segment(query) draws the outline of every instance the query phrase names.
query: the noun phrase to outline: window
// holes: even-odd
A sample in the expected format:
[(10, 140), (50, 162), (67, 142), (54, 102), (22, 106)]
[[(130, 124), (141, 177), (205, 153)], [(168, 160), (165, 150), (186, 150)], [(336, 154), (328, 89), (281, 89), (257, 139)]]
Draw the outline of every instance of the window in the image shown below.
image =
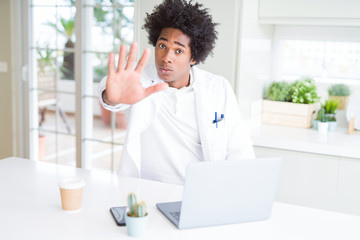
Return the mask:
[(283, 80), (292, 80), (297, 79), (302, 76), (312, 76), (317, 82), (330, 83), (340, 82), (340, 83), (360, 85), (360, 28), (321, 27), (300, 27), (294, 26), (290, 27), (282, 26), (277, 26), (275, 37), (275, 78)]
[(281, 43), (283, 49), (281, 57), (282, 75), (286, 78), (293, 76), (313, 76), (320, 79), (343, 79), (344, 81), (351, 80), (360, 80), (360, 42), (345, 42), (323, 41), (295, 40), (283, 40)]
[(34, 0), (29, 4), (30, 10), (29, 36), (30, 73), (29, 89), (30, 103), (30, 158), (55, 163), (88, 168), (92, 167), (109, 169), (115, 171), (119, 162), (126, 129), (126, 124), (123, 113), (111, 113), (101, 107), (97, 97), (97, 87), (99, 82), (107, 73), (108, 52), (118, 52), (121, 44), (130, 45), (133, 39), (134, 4), (132, 0), (54, 0), (50, 1)]

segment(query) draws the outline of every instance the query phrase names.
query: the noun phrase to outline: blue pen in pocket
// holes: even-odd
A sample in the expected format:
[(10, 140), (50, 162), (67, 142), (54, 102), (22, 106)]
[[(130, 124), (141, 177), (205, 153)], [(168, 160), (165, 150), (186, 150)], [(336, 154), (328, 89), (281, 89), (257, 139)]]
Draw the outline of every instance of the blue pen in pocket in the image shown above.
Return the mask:
[(217, 112), (215, 112), (215, 118), (216, 128), (218, 128), (218, 123), (217, 116)]
[(219, 115), (222, 117), (219, 119), (217, 117), (217, 112), (215, 112), (215, 121), (214, 119), (212, 123), (214, 124), (215, 123), (216, 124), (216, 128), (218, 128), (218, 126), (219, 122), (223, 122), (222, 125), (225, 125), (225, 121), (224, 114)]

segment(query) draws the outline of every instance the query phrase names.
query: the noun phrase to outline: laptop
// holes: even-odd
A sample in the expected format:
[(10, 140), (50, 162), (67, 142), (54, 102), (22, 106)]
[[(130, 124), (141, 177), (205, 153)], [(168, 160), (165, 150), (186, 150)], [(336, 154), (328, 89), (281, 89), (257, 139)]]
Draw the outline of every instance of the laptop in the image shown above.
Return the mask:
[(202, 162), (189, 164), (187, 168), (186, 176), (182, 201), (161, 203), (156, 204), (157, 208), (179, 229), (193, 228), (245, 222), (264, 220), (270, 218), (273, 202), (275, 197), (278, 179), (282, 162), (281, 158), (256, 158), (258, 159), (238, 160), (233, 160), (210, 162)]

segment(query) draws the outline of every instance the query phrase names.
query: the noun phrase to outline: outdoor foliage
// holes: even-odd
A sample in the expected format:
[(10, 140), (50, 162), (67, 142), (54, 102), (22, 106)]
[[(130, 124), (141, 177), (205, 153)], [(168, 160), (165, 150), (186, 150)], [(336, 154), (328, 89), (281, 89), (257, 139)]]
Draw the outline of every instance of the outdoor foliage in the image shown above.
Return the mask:
[(49, 71), (54, 71), (55, 69), (56, 59), (56, 55), (55, 55), (53, 50), (49, 49), (48, 45), (46, 48), (47, 49), (42, 50), (38, 49), (37, 52), (38, 57), (37, 60), (39, 72), (40, 72), (43, 74), (44, 74)]
[[(48, 21), (48, 25), (53, 28), (59, 33), (66, 38), (65, 49), (70, 49), (74, 48), (75, 44), (76, 43), (72, 40), (75, 34), (75, 16), (74, 16), (69, 19), (60, 18), (60, 24), (53, 23)], [(63, 61), (62, 65), (60, 69), (62, 77), (63, 78), (69, 80), (75, 79), (74, 78), (74, 53), (72, 52), (64, 51), (63, 60)]]
[[(95, 20), (94, 25), (101, 28), (104, 33), (112, 34), (114, 39), (114, 52), (118, 52), (121, 44), (129, 45), (132, 43), (127, 40), (122, 31), (124, 28), (133, 29), (133, 20), (126, 16), (123, 10), (125, 6), (117, 1), (111, 0), (110, 1), (112, 7), (102, 6), (109, 4), (102, 0), (94, 0), (95, 6), (93, 10), (93, 15)], [(65, 49), (73, 49), (75, 45), (75, 16), (72, 16), (67, 19), (61, 17), (59, 23), (49, 22), (46, 24), (54, 29), (62, 36), (66, 38)], [(63, 79), (70, 80), (74, 80), (74, 52), (70, 51), (64, 51), (62, 65), (60, 69), (61, 77)], [(94, 68), (94, 82), (99, 82), (107, 73), (107, 60), (99, 54), (96, 54), (98, 61), (94, 61), (98, 63)], [(74, 6), (74, 0), (68, 0), (70, 5)], [(134, 0), (128, 0), (128, 4), (132, 4)]]

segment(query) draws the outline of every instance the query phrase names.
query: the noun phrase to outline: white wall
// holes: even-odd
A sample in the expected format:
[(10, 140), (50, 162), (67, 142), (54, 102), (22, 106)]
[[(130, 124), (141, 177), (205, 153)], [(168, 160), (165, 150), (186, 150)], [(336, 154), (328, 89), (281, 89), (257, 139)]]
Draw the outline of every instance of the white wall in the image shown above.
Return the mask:
[(263, 96), (264, 85), (271, 80), (271, 67), (272, 42), (274, 31), (274, 27), (271, 25), (258, 25), (258, 0), (243, 0), (241, 15), (240, 28), (239, 55), (238, 70), (236, 91), (241, 111), (244, 118), (253, 118), (253, 120), (259, 122), (260, 110), (259, 101)]
[(11, 45), (12, 41), (11, 36), (11, 0), (0, 0), (0, 27), (1, 31), (0, 44), (0, 61), (7, 66), (0, 74), (0, 159), (14, 155), (13, 134), (13, 130), (14, 124), (12, 104), (13, 104), (13, 97), (12, 70), (12, 60)]

